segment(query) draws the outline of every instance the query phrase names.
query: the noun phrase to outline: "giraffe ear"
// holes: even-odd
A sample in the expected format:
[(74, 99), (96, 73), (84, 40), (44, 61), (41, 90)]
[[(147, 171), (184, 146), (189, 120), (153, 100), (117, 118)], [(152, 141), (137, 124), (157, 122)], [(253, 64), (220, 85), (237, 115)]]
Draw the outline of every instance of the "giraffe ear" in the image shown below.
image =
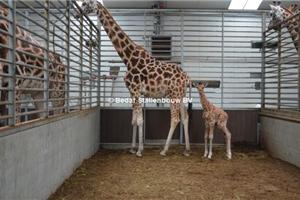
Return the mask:
[(206, 88), (208, 86), (208, 82), (205, 82), (204, 87)]
[(191, 83), (192, 87), (196, 87), (196, 84), (193, 80)]
[(270, 5), (271, 10), (275, 10), (276, 7), (274, 5)]

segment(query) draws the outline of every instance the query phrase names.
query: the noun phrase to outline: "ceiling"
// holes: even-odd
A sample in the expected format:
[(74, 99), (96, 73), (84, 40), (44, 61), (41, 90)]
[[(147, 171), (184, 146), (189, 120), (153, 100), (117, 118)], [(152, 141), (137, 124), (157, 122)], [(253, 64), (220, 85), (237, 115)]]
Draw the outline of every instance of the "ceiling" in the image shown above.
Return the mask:
[[(166, 0), (162, 1), (146, 0), (103, 0), (105, 6), (109, 8), (113, 8), (117, 9), (118, 8), (141, 8), (145, 9), (146, 8), (150, 8), (157, 2), (161, 2), (164, 4), (165, 8), (174, 9), (204, 9), (223, 10), (227, 10), (229, 6), (231, 0)], [(259, 10), (268, 10), (270, 9), (269, 4), (273, 4), (273, 0), (263, 0), (259, 8)], [(297, 1), (283, 0), (285, 1), (281, 1), (283, 5), (288, 5), (293, 3), (297, 3), (300, 8), (300, 4), (299, 0)]]

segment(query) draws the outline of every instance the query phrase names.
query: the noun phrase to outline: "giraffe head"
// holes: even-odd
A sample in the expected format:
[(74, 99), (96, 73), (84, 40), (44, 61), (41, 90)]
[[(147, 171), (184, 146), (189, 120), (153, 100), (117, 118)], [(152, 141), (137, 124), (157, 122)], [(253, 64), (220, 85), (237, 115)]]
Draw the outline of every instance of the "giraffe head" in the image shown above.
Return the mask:
[(197, 88), (197, 89), (199, 93), (203, 93), (204, 92), (204, 88), (208, 85), (208, 83), (198, 82), (200, 83), (193, 82), (192, 85)]
[(284, 21), (284, 15), (285, 11), (283, 7), (281, 7), (280, 2), (276, 3), (276, 2), (273, 3), (276, 5), (270, 5), (271, 9), (270, 14), (270, 21), (268, 26), (269, 30), (271, 28), (275, 30), (278, 30), (279, 26), (278, 25)]
[(298, 10), (297, 4), (291, 4), (290, 6), (286, 7), (281, 6), (280, 2), (274, 2), (275, 5), (270, 5), (271, 9), (270, 14), (270, 22), (268, 26), (269, 29), (279, 30), (279, 24), (283, 22), (282, 27), (284, 27), (288, 25), (288, 23), (283, 23), (286, 19), (295, 14), (299, 11)]
[[(100, 3), (96, 0), (83, 0), (81, 6), (82, 14), (83, 14), (87, 15), (91, 13), (95, 13), (96, 12), (98, 8), (98, 3)], [(79, 17), (78, 15), (77, 17)]]

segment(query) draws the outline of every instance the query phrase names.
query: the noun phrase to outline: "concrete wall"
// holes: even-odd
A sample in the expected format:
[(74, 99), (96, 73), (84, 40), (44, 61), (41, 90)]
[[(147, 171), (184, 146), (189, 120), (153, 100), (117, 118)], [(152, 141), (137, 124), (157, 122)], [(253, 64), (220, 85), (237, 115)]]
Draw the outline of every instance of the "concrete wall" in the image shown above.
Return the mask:
[(261, 139), (263, 147), (265, 147), (272, 156), (286, 161), (299, 167), (300, 167), (300, 123), (267, 117), (261, 117)]
[(34, 124), (27, 125), (4, 132), (0, 132), (0, 200), (21, 199), (45, 199), (61, 185), (65, 179), (69, 177), (75, 169), (81, 164), (82, 160), (87, 158), (94, 154), (98, 149), (99, 145), (99, 126), (100, 116), (99, 108), (81, 113), (67, 115), (59, 119), (50, 119)]

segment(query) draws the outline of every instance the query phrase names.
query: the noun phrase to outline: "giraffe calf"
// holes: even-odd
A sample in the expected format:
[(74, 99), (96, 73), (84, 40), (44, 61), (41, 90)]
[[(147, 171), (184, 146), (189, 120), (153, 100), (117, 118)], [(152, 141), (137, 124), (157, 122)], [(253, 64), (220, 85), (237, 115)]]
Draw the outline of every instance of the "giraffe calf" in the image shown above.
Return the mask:
[[(193, 82), (193, 86), (197, 88), (200, 96), (200, 101), (202, 105), (204, 111), (203, 112), (203, 116), (202, 116), (205, 122), (205, 136), (204, 134), (205, 148), (204, 157), (206, 157), (210, 159), (212, 158), (212, 143), (213, 139), (214, 129), (216, 127), (223, 131), (225, 137), (226, 143), (226, 155), (228, 159), (232, 159), (231, 146), (231, 134), (227, 127), (228, 116), (226, 112), (222, 109), (215, 106), (207, 99), (203, 89), (207, 86), (206, 85), (202, 83), (197, 84)], [(209, 141), (209, 147), (208, 144), (208, 139)]]

